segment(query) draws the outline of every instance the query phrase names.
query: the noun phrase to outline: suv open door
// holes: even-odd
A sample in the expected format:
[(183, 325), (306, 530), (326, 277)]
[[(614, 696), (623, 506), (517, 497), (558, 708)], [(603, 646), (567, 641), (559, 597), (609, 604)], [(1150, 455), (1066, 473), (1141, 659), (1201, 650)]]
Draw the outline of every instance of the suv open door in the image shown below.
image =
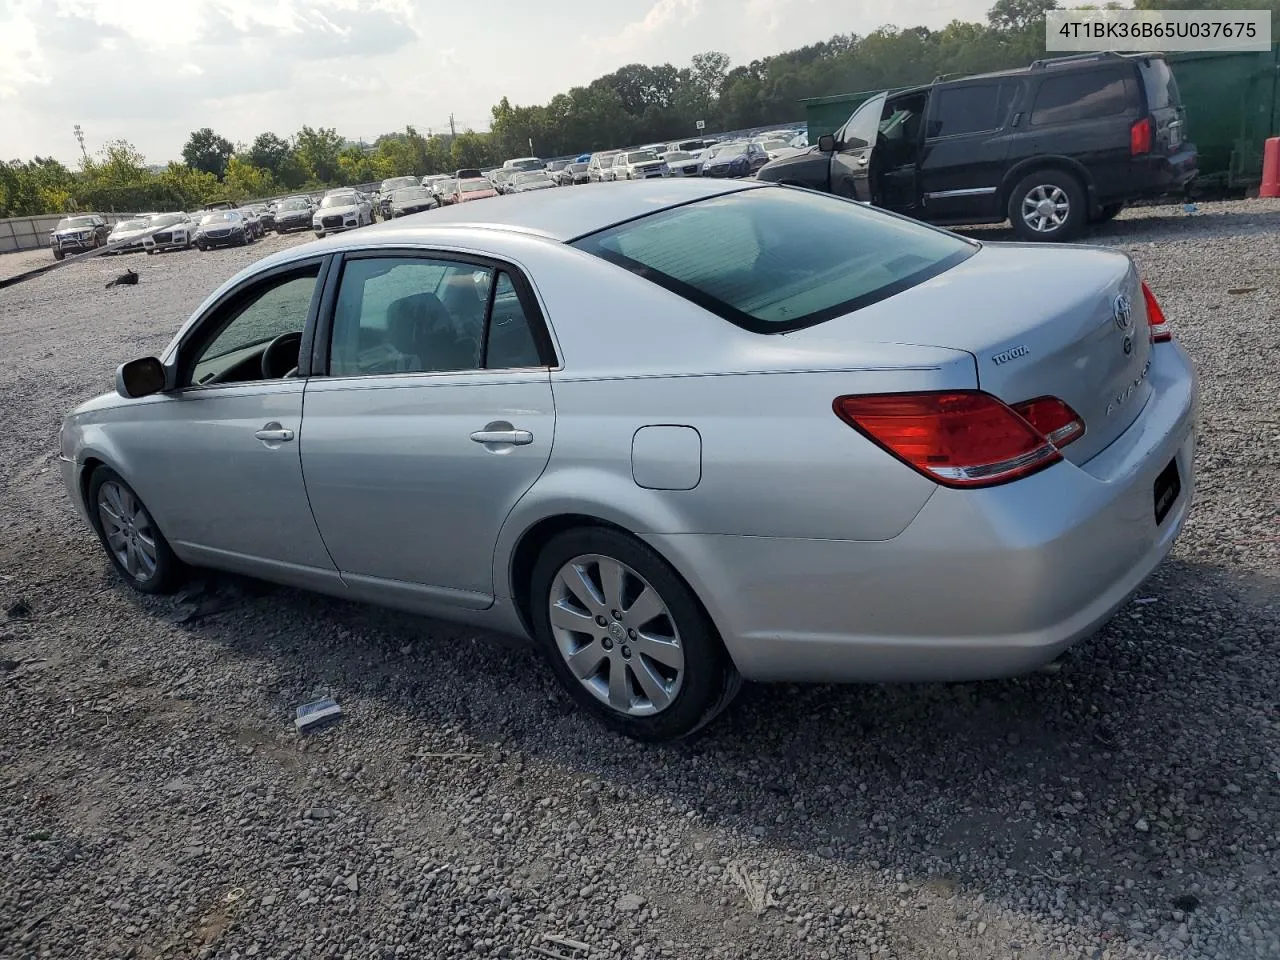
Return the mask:
[(819, 152), (831, 153), (831, 191), (836, 194), (868, 203), (872, 201), (870, 176), (871, 158), (877, 142), (882, 114), (889, 94), (880, 93), (863, 102), (833, 136), (824, 136), (819, 139)]

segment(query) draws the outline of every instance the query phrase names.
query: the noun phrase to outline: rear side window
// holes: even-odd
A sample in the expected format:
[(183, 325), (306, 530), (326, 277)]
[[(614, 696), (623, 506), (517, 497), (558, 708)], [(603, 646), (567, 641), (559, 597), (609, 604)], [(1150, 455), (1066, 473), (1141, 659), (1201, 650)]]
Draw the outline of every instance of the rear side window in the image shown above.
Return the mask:
[(574, 245), (647, 279), (750, 331), (776, 334), (809, 326), (866, 306), (929, 279), (972, 255), (979, 245), (949, 233), (825, 194), (782, 187), (748, 189), (652, 214), (575, 241)]
[[(1009, 103), (1009, 97), (1016, 88), (1014, 84), (989, 83), (952, 87), (942, 87), (935, 92), (936, 101), (929, 129), (929, 137), (939, 138), (995, 130), (1002, 126)], [(1007, 89), (1007, 97), (1001, 98), (1002, 86)]]
[(1078, 71), (1046, 78), (1040, 85), (1036, 93), (1030, 119), (1032, 126), (1066, 122), (1101, 119), (1124, 114), (1129, 111), (1130, 102), (1126, 92), (1125, 72), (1117, 70), (1102, 71)]
[(1179, 92), (1172, 70), (1167, 62), (1161, 58), (1153, 58), (1139, 62), (1139, 71), (1143, 79), (1149, 111), (1153, 112), (1158, 110), (1177, 107), (1181, 104)]

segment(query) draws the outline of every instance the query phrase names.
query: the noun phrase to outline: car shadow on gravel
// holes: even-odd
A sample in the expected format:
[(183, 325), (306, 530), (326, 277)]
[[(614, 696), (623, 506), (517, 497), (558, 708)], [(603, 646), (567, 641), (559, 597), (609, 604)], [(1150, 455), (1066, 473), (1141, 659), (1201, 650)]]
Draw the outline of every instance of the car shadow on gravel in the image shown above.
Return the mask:
[[(1280, 710), (1261, 663), (1273, 657), (1280, 580), (1182, 560), (1170, 560), (1098, 636), (1069, 651), (1059, 672), (989, 683), (883, 686), (748, 686), (735, 705), (698, 739), (679, 745), (645, 746), (608, 734), (573, 708), (536, 655), (525, 646), (461, 627), (280, 589), (246, 597), (185, 628), (260, 668), (278, 729), (288, 728), (294, 707), (316, 690), (333, 691), (354, 718), (343, 732), (345, 750), (360, 754), (360, 716), (394, 715), (424, 743), (452, 730), (525, 759), (698, 811), (705, 829), (720, 828), (756, 845), (763, 861), (772, 849), (808, 853), (854, 867), (900, 871), (908, 882), (977, 894), (1013, 910), (1083, 904), (1105, 923), (1158, 911), (1175, 919), (1230, 892), (1242, 901), (1274, 895), (1277, 869), (1272, 844), (1280, 824), (1273, 760)], [(387, 750), (371, 745), (365, 760), (392, 780), (401, 774)], [(164, 602), (146, 601), (158, 615)]]
[[(1280, 227), (1280, 211), (1259, 210), (1250, 212), (1222, 209), (1211, 206), (1187, 213), (1180, 210), (1166, 214), (1148, 214), (1140, 208), (1132, 215), (1122, 214), (1113, 220), (1088, 226), (1073, 243), (1110, 246), (1149, 242), (1168, 242), (1171, 230), (1177, 230), (1180, 240), (1199, 236), (1208, 239), (1225, 239), (1251, 233), (1266, 234), (1270, 239)], [(979, 241), (998, 242), (1018, 242), (1019, 239), (1008, 224), (953, 226), (955, 232)]]

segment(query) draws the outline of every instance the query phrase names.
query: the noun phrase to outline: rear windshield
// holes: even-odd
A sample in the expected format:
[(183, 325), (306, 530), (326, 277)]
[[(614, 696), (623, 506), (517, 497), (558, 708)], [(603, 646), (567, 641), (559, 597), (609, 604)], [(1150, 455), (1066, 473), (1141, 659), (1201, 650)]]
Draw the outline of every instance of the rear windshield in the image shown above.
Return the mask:
[(941, 230), (829, 195), (784, 187), (748, 189), (685, 205), (627, 222), (575, 241), (574, 245), (650, 280), (744, 328), (763, 333), (778, 333), (810, 326), (874, 303), (933, 277), (974, 254), (979, 244)]
[(1148, 110), (1153, 111), (1180, 106), (1180, 97), (1173, 71), (1163, 58), (1150, 58), (1139, 62), (1148, 101)]

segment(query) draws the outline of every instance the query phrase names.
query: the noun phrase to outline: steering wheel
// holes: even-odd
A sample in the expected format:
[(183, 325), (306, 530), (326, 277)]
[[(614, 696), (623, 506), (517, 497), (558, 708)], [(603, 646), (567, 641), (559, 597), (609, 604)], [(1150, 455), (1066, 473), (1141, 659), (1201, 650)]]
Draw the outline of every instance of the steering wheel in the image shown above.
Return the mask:
[(263, 379), (275, 379), (293, 376), (297, 373), (302, 332), (292, 332), (281, 335), (270, 342), (261, 356), (261, 371)]

